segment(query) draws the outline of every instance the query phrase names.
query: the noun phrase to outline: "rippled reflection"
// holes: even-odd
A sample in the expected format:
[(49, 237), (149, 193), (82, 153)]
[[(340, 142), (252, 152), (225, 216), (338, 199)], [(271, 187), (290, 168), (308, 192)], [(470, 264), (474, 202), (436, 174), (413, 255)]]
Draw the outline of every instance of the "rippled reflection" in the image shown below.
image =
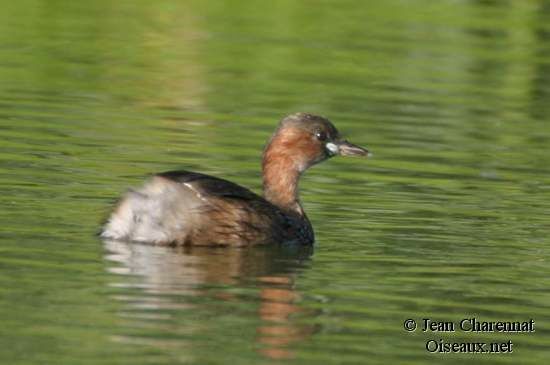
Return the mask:
[[(156, 325), (166, 330), (165, 322), (177, 322), (173, 329), (175, 334), (182, 334), (181, 345), (185, 347), (185, 335), (196, 334), (212, 336), (224, 335), (223, 328), (226, 324), (214, 318), (220, 314), (220, 308), (238, 308), (240, 304), (256, 306), (251, 316), (257, 320), (255, 342), (259, 353), (263, 356), (274, 359), (293, 358), (291, 345), (306, 340), (314, 332), (313, 328), (293, 319), (309, 314), (297, 303), (301, 296), (294, 286), (300, 272), (307, 267), (312, 248), (306, 247), (258, 247), (229, 249), (201, 247), (173, 248), (128, 243), (108, 240), (104, 242), (107, 251), (106, 257), (111, 264), (107, 270), (116, 275), (110, 285), (127, 294), (114, 294), (116, 301), (123, 304), (120, 315), (134, 321), (134, 326), (143, 327), (146, 320), (148, 327), (155, 329)], [(138, 343), (163, 348), (180, 345), (179, 340), (154, 338), (132, 334), (117, 336), (116, 340), (127, 343)], [(198, 324), (191, 320), (186, 324), (186, 314), (196, 313), (215, 319)], [(215, 299), (219, 305), (211, 305)], [(242, 293), (234, 288), (243, 288)], [(247, 289), (252, 290), (250, 295)]]

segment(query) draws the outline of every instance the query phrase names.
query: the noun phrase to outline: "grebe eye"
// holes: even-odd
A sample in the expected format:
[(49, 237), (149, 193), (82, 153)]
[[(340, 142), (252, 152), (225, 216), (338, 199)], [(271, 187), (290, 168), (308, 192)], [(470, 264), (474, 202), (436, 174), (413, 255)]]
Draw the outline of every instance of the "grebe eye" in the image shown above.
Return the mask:
[(327, 140), (327, 136), (326, 132), (322, 131), (318, 131), (315, 133), (315, 137), (320, 141), (325, 141)]

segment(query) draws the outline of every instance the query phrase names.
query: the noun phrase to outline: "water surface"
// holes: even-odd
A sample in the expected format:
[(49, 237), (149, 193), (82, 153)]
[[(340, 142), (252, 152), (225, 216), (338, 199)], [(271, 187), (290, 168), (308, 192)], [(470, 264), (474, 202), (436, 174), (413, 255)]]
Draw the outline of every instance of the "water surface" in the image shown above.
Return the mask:
[[(0, 304), (0, 361), (7, 364), (277, 364), (449, 363), (534, 364), (547, 362), (550, 339), (550, 241), (548, 237), (550, 213), (550, 1), (388, 1), (373, 3), (350, 1), (281, 1), (270, 4), (245, 1), (228, 4), (212, 2), (86, 2), (25, 0), (16, 2), (3, 1), (0, 16)], [(249, 249), (176, 249), (100, 241), (95, 235), (118, 195), (152, 173), (173, 169), (188, 169), (223, 177), (260, 191), (259, 159), (262, 147), (281, 117), (297, 110), (326, 115), (352, 140), (374, 151), (372, 160), (333, 159), (308, 171), (301, 184), (302, 199), (318, 238), (313, 250), (272, 247)], [(492, 321), (536, 320), (535, 334), (407, 333), (402, 326), (406, 318), (454, 321), (471, 317)], [(513, 354), (428, 354), (424, 345), (431, 338), (452, 341), (514, 341)]]

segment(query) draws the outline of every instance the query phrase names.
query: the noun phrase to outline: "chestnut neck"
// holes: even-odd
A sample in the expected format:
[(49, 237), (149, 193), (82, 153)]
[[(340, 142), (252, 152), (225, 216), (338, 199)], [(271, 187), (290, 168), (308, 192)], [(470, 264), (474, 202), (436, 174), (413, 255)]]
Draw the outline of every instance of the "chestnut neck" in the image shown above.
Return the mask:
[(306, 216), (299, 201), (299, 190), (298, 186), (300, 177), (304, 169), (296, 158), (296, 155), (288, 152), (285, 148), (278, 148), (276, 143), (272, 141), (266, 148), (264, 152), (262, 164), (263, 186), (263, 194), (264, 198), (273, 204), (284, 210), (296, 213), (302, 216)]

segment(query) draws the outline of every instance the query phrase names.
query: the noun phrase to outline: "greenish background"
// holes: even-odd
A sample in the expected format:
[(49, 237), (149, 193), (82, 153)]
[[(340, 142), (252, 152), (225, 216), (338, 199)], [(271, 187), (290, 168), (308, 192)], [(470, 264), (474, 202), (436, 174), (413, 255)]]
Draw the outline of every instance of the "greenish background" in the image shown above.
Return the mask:
[[(550, 1), (421, 1), (115, 1), (0, 1), (0, 364), (418, 364), (422, 363), (545, 364), (550, 356), (550, 160)], [(260, 191), (259, 161), (261, 149), (281, 116), (300, 110), (326, 115), (353, 141), (371, 148), (374, 159), (334, 159), (307, 172), (301, 184), (303, 202), (317, 234), (314, 253), (275, 248), (178, 250), (100, 241), (95, 235), (117, 196), (152, 173), (181, 167), (226, 178)], [(475, 316), (481, 320), (536, 320), (535, 334), (407, 333), (402, 326), (406, 318), (454, 321)], [(425, 349), (426, 340), (514, 342), (513, 354), (429, 354)]]

